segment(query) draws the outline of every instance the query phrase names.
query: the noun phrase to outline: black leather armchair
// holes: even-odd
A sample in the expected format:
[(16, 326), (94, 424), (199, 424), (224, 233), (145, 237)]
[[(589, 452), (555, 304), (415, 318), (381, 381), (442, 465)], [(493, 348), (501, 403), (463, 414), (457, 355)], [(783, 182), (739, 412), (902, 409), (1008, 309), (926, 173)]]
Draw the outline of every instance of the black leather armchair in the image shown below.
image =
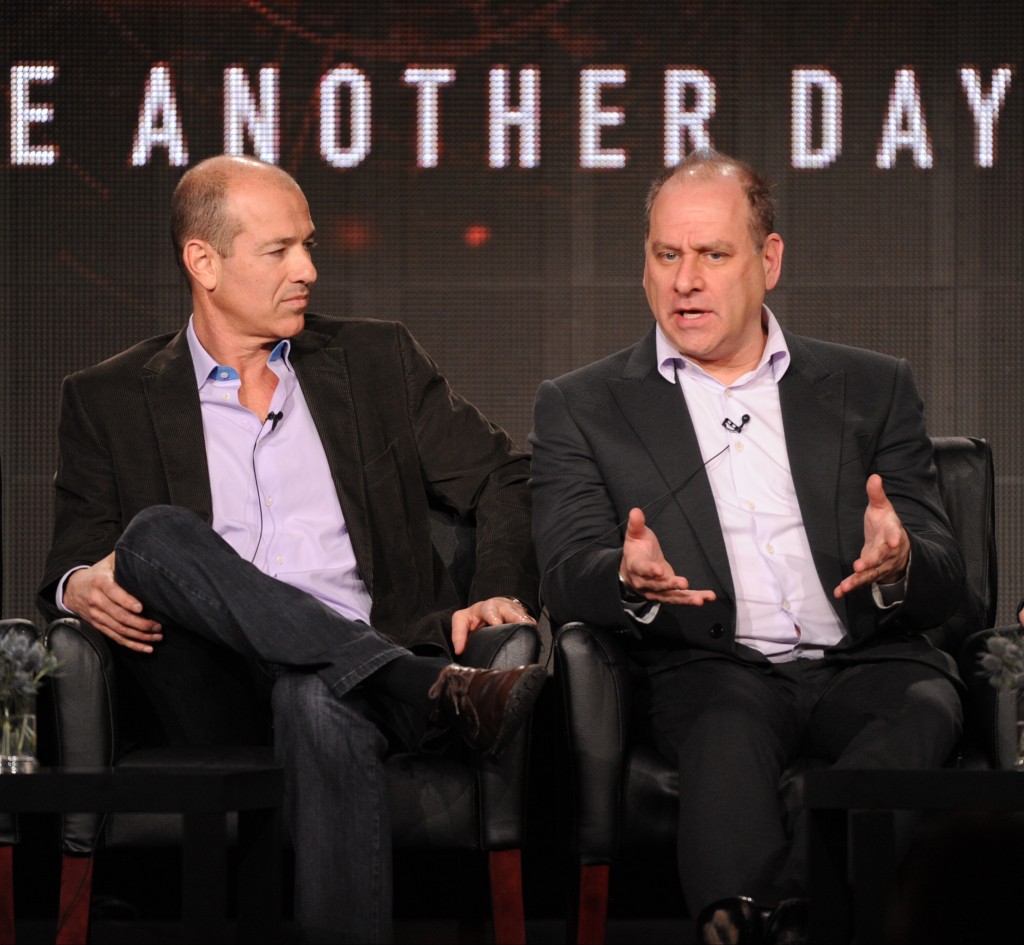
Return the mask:
[[(496, 762), (459, 756), (393, 755), (387, 764), (395, 846), (483, 852), (488, 858), (495, 941), (502, 943), (525, 942), (521, 869), (529, 731), (527, 725)], [(57, 762), (66, 766), (161, 766), (186, 764), (247, 765), (255, 761), (273, 765), (272, 748), (246, 746), (194, 749), (123, 744), (120, 721), (138, 708), (125, 703), (106, 637), (73, 618), (56, 621), (48, 629), (48, 642), (64, 667), (53, 683)], [(62, 823), (61, 840), (63, 855), (59, 941), (82, 941), (87, 929), (92, 856), (102, 848), (180, 845), (182, 819), (174, 814), (113, 814), (103, 817), (93, 814), (66, 815)], [(541, 645), (536, 629), (526, 624), (485, 628), (472, 634), (461, 661), (472, 666), (507, 668), (536, 661)], [(474, 528), (437, 511), (432, 524), (433, 541), (459, 587), (467, 589), (474, 565)]]
[[(633, 679), (619, 636), (578, 622), (559, 627), (554, 641), (556, 674), (563, 696), (567, 733), (567, 777), (572, 806), (572, 849), (579, 868), (579, 893), (575, 940), (580, 943), (601, 943), (605, 939), (611, 863), (624, 850), (675, 846), (678, 808), (678, 775), (644, 737), (643, 721), (632, 714)], [(962, 612), (930, 633), (935, 643), (958, 657), (961, 674), (969, 689), (966, 732), (951, 765), (1012, 767), (1015, 741), (1015, 707), (978, 675), (977, 656), (984, 643), (984, 629), (994, 625), (997, 589), (993, 465), (990, 445), (974, 437), (933, 438), (941, 495), (966, 559), (968, 584), (978, 600), (965, 602)], [(798, 803), (796, 771), (789, 771), (780, 786), (788, 804)]]

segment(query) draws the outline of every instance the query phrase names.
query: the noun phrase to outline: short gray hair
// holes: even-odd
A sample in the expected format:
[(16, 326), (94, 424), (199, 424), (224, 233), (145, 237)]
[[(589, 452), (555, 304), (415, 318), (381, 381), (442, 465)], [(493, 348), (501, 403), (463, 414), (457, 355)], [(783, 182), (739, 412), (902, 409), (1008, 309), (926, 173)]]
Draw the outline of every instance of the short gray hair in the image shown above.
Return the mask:
[(233, 241), (242, 228), (241, 222), (227, 211), (227, 196), (230, 184), (240, 176), (247, 173), (267, 173), (280, 176), (283, 181), (299, 187), (291, 174), (276, 166), (248, 156), (217, 155), (201, 162), (187, 171), (178, 182), (171, 200), (171, 237), (178, 264), (187, 278), (182, 259), (183, 248), (190, 239), (206, 240), (222, 257), (231, 255)]

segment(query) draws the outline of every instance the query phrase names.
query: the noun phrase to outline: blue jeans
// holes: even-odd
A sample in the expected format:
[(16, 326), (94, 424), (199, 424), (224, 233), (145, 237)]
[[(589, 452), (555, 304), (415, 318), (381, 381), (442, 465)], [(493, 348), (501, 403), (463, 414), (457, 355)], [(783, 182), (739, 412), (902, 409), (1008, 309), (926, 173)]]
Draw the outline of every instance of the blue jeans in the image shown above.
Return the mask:
[(165, 638), (153, 656), (134, 661), (159, 669), (160, 649), (175, 635), (195, 634), (273, 670), (271, 701), (277, 757), (285, 768), (288, 811), (296, 858), (295, 917), (307, 940), (372, 943), (391, 940), (391, 840), (384, 761), (389, 745), (363, 692), (352, 688), (390, 661), (410, 653), (363, 623), (349, 620), (306, 593), (266, 575), (241, 557), (194, 513), (178, 507), (154, 506), (136, 515), (116, 545), (115, 570), (118, 583), (144, 603), (146, 615), (162, 622)]

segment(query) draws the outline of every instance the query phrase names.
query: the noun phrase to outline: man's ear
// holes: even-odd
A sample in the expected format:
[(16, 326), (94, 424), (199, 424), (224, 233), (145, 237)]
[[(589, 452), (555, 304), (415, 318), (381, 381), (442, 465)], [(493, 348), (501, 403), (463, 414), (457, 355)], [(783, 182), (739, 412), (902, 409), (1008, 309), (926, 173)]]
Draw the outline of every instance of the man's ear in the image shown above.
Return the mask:
[(182, 251), (183, 264), (193, 283), (200, 285), (208, 291), (215, 289), (218, 281), (220, 265), (219, 256), (207, 242), (199, 239), (192, 239), (187, 242)]
[(762, 259), (765, 275), (765, 285), (767, 291), (774, 288), (778, 282), (781, 274), (784, 245), (780, 236), (776, 233), (767, 235), (762, 253)]

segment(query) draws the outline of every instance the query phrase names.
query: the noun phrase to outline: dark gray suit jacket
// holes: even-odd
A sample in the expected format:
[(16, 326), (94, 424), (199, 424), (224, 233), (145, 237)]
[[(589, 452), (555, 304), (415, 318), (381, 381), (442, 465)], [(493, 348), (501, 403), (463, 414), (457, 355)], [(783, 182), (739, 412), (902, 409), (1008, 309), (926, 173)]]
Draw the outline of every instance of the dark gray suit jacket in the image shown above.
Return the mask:
[[(654, 329), (640, 343), (600, 361), (540, 386), (535, 407), (532, 470), (535, 539), (542, 571), (541, 597), (556, 623), (579, 620), (636, 634), (639, 627), (623, 610), (617, 578), (625, 521), (631, 508), (643, 507), (680, 486), (678, 493), (654, 504), (646, 515), (672, 567), (696, 589), (714, 589), (718, 599), (701, 607), (665, 606), (650, 625), (642, 628), (634, 652), (642, 661), (663, 665), (720, 654), (762, 662), (760, 653), (736, 643), (734, 586), (714, 499), (690, 416), (679, 388), (657, 372)], [(894, 609), (879, 612), (866, 587), (834, 603), (848, 637), (831, 655), (856, 659), (921, 658), (956, 678), (955, 663), (918, 634), (950, 617), (961, 597), (965, 568), (939, 497), (921, 401), (906, 361), (872, 352), (787, 334), (792, 363), (778, 386), (788, 452), (797, 496), (817, 572), (829, 598), (863, 548), (866, 479), (877, 471), (911, 539), (912, 564), (906, 601)]]
[[(372, 595), (372, 622), (404, 646), (427, 644), (450, 648), (450, 614), (458, 604), (456, 593), (430, 541), (429, 505), (437, 502), (477, 521), (477, 566), (471, 598), (513, 594), (535, 609), (537, 578), (531, 539), (527, 456), (465, 400), (453, 393), (435, 365), (400, 323), (307, 316), (305, 329), (293, 339), (290, 357), (323, 444), (361, 573)], [(199, 398), (184, 329), (176, 334), (150, 339), (102, 363), (66, 378), (62, 390), (54, 538), (40, 589), (39, 606), (52, 617), (55, 586), (71, 566), (94, 563), (112, 551), (117, 538), (137, 512), (156, 503), (185, 506), (211, 521), (212, 505)]]

